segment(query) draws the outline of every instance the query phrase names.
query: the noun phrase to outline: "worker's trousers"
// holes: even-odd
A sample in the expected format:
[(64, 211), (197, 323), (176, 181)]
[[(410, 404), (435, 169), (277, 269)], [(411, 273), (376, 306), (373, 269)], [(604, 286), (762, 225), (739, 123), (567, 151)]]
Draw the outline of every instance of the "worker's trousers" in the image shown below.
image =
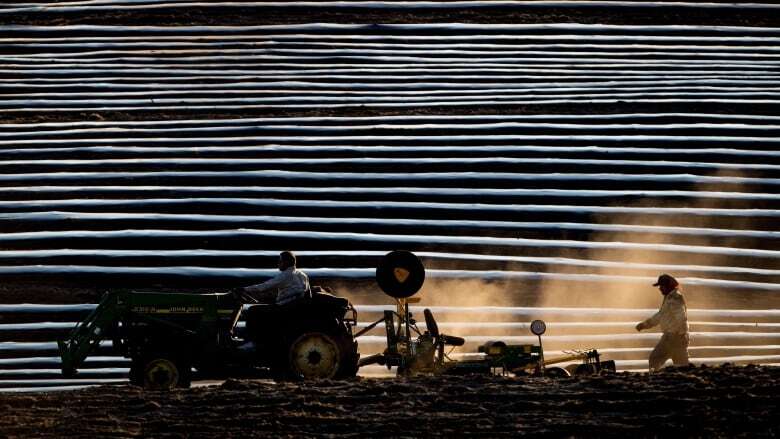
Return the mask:
[(668, 359), (672, 359), (675, 366), (687, 365), (689, 362), (688, 352), (689, 338), (688, 334), (664, 333), (651, 353), (649, 359), (649, 367), (651, 371), (660, 369)]

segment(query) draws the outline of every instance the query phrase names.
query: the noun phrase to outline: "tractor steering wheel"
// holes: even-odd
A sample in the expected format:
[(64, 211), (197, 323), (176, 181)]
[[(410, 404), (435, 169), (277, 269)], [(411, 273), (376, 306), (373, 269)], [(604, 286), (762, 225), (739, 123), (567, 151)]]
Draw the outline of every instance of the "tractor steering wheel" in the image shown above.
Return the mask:
[(229, 291), (234, 298), (242, 303), (260, 303), (255, 298), (246, 293), (246, 291), (242, 288), (235, 288)]

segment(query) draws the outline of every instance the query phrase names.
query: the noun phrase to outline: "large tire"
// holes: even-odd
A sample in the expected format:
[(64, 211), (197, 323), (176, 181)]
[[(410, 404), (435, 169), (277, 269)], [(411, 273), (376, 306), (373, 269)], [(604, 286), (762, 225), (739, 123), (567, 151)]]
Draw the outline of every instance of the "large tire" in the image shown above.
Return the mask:
[(339, 336), (335, 337), (341, 348), (341, 355), (340, 366), (335, 378), (340, 379), (354, 378), (357, 374), (358, 370), (359, 354), (357, 347), (357, 343), (349, 333), (344, 333)]
[(341, 368), (344, 355), (344, 347), (334, 337), (324, 332), (307, 332), (298, 336), (289, 346), (287, 353), (287, 360), (289, 375), (295, 379), (328, 379), (335, 378)]
[(149, 356), (151, 357), (137, 363), (142, 367), (131, 368), (131, 383), (135, 384), (140, 383), (145, 389), (154, 390), (171, 390), (178, 387), (182, 388), (186, 388), (190, 387), (192, 377), (191, 366), (186, 362), (179, 360), (172, 359), (166, 356)]

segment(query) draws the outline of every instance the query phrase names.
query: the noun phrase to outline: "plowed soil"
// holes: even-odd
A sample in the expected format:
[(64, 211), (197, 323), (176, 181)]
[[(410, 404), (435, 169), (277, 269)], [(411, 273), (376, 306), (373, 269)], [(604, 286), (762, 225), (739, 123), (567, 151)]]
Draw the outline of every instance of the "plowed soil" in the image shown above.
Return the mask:
[(673, 6), (661, 7), (624, 8), (607, 6), (595, 8), (571, 8), (539, 5), (521, 8), (507, 7), (411, 9), (400, 8), (350, 8), (266, 7), (261, 9), (248, 7), (189, 6), (134, 10), (118, 9), (114, 11), (76, 11), (72, 12), (40, 11), (33, 13), (14, 13), (0, 15), (0, 24), (59, 25), (89, 24), (112, 25), (242, 25), (291, 24), (320, 22), (335, 23), (440, 23), (444, 22), (477, 23), (559, 23), (566, 22), (631, 25), (661, 24), (743, 26), (777, 26), (780, 21), (780, 17), (760, 9), (708, 9), (682, 8)]
[(158, 438), (201, 437), (241, 438), (252, 437), (513, 437), (524, 435), (551, 437), (775, 437), (780, 431), (777, 421), (780, 368), (723, 366), (716, 368), (670, 368), (658, 374), (622, 374), (561, 379), (471, 376), (467, 377), (424, 377), (405, 379), (360, 379), (344, 382), (278, 383), (229, 380), (222, 385), (169, 392), (149, 392), (131, 386), (105, 387), (45, 394), (0, 396), (0, 435), (7, 437), (154, 437)]

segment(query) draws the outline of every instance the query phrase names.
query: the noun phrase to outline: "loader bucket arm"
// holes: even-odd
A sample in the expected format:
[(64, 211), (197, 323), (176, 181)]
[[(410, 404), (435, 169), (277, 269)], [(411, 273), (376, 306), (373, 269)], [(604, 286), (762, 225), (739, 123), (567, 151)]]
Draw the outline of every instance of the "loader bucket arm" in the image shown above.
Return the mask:
[(82, 321), (77, 324), (70, 333), (66, 340), (58, 340), (58, 347), (61, 360), (62, 373), (66, 377), (72, 377), (87, 357), (99, 344), (105, 337), (110, 327), (118, 321), (122, 314), (122, 308), (119, 301), (120, 293), (116, 292), (109, 292), (104, 295), (96, 308)]

